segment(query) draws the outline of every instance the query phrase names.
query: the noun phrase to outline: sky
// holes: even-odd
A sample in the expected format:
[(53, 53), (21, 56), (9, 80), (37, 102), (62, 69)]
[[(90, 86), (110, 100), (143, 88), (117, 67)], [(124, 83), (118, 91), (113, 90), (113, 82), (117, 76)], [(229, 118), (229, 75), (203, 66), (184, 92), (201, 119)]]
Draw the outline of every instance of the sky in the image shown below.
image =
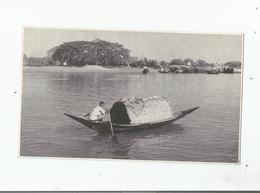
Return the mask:
[(223, 63), (231, 61), (242, 61), (242, 46), (243, 39), (242, 35), (212, 34), (200, 34), (178, 33), (138, 32), (112, 31), (77, 30), (65, 29), (52, 29), (30, 28), (24, 28), (24, 39), (23, 52), (29, 57), (45, 57), (48, 50), (65, 42), (74, 41), (91, 41), (96, 39), (100, 39), (112, 42), (117, 42), (124, 45), (124, 47), (130, 49), (130, 56), (136, 56), (139, 58), (147, 57), (149, 59), (154, 59), (159, 61), (163, 60), (169, 63), (172, 59), (181, 58), (179, 59), (191, 58), (194, 60), (201, 59), (211, 63)]

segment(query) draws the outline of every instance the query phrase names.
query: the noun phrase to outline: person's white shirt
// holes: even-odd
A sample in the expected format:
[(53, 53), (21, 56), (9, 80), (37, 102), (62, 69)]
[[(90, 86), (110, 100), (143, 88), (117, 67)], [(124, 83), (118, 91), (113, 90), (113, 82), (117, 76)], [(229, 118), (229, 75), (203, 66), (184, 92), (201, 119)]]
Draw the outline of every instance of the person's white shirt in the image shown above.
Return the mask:
[(94, 108), (90, 114), (89, 117), (90, 120), (98, 120), (103, 118), (101, 117), (105, 114), (105, 110), (100, 106), (98, 106)]

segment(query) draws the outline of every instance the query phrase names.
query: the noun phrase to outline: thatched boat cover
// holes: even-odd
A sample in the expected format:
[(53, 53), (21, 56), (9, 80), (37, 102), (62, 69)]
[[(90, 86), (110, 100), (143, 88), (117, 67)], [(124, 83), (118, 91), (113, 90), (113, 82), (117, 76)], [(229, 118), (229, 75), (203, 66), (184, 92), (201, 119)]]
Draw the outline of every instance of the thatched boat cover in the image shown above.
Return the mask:
[(173, 113), (171, 108), (169, 104), (164, 98), (156, 96), (152, 97), (143, 98), (129, 97), (125, 97), (119, 101), (113, 104), (113, 105), (110, 111), (111, 117), (113, 123), (124, 124), (134, 124), (147, 123), (160, 121), (168, 119), (172, 117)]

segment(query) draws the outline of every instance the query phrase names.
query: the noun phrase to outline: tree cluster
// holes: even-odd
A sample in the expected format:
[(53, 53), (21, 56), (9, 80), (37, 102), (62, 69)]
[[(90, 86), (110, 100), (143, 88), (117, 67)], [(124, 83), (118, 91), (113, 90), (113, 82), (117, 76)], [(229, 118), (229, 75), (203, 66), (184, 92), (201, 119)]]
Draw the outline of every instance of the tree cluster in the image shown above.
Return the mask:
[(97, 39), (93, 41), (78, 41), (68, 42), (64, 43), (57, 47), (51, 57), (56, 64), (57, 62), (61, 65), (65, 64), (69, 66), (78, 66), (93, 65), (116, 66), (120, 66), (127, 65), (130, 55), (130, 50), (127, 49), (122, 45), (118, 43), (113, 43), (103, 40)]
[(141, 67), (141, 68), (145, 66), (152, 68), (154, 68), (158, 66), (158, 62), (155, 60), (145, 58), (137, 60), (139, 59), (135, 58), (136, 59), (132, 61), (128, 64), (132, 67)]
[[(47, 51), (47, 56), (42, 58), (38, 58), (28, 57), (24, 55), (24, 65), (33, 65), (37, 66), (46, 65), (55, 65), (78, 66), (92, 65), (113, 66), (121, 66), (142, 67), (146, 66), (152, 68), (166, 67), (179, 68), (181, 65), (182, 67), (203, 68), (216, 67), (216, 65), (205, 61), (200, 59), (196, 60), (189, 58), (184, 59), (184, 60), (176, 58), (171, 60), (170, 62), (162, 61), (158, 61), (153, 59), (143, 58), (139, 59), (135, 57), (130, 56), (130, 50), (124, 47), (122, 44), (105, 41), (100, 39), (97, 39), (93, 41), (78, 41), (66, 42), (51, 49)], [(232, 61), (224, 64), (224, 66), (231, 68), (241, 68), (241, 62), (237, 61)]]
[(230, 62), (227, 62), (223, 65), (230, 68), (241, 68), (241, 62), (239, 61), (234, 61)]

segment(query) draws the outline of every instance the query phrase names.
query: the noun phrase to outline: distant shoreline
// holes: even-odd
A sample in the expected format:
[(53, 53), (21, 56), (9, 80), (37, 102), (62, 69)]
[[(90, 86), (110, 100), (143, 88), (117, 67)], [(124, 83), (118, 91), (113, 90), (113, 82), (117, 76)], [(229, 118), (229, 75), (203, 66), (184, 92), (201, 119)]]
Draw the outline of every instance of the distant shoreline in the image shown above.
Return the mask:
[[(127, 66), (129, 67), (121, 66), (119, 67), (109, 66), (91, 65), (87, 65), (82, 67), (72, 66), (43, 66), (23, 65), (23, 71), (28, 72), (114, 72), (118, 71), (123, 72), (142, 72), (143, 69), (139, 67), (133, 67)], [(178, 72), (181, 74), (211, 74), (206, 71), (204, 72)], [(241, 73), (241, 69), (238, 69), (234, 68), (234, 72), (232, 73), (228, 73), (226, 74)], [(149, 71), (152, 72), (158, 72), (158, 69), (150, 68), (149, 67)], [(171, 72), (168, 73), (172, 74), (176, 74), (177, 73)], [(220, 72), (214, 74), (222, 73), (224, 73), (219, 71)]]
[(81, 67), (69, 66), (38, 66), (24, 65), (23, 67), (23, 71), (30, 72), (35, 72), (39, 71), (44, 72), (53, 72), (57, 71), (72, 72), (105, 72), (122, 70), (127, 71), (141, 71), (141, 68), (127, 67), (105, 67), (97, 65), (89, 65)]

